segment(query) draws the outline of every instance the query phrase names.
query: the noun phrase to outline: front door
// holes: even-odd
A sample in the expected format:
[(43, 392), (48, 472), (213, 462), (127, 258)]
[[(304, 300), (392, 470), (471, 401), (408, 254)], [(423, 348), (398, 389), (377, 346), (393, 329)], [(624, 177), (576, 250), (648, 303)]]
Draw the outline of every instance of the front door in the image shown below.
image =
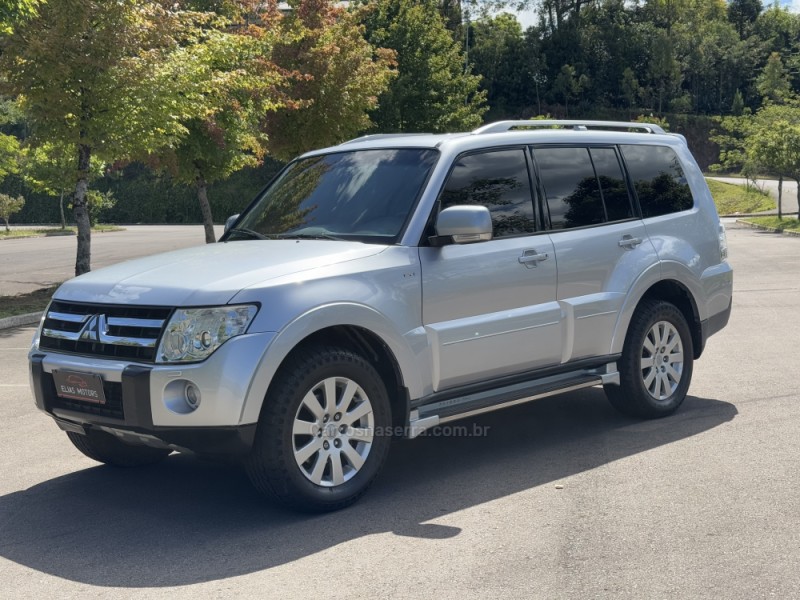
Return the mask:
[(420, 248), (423, 296), (423, 321), (431, 348), (434, 391), (560, 363), (562, 351), (562, 311), (556, 300), (557, 276), (553, 245), (548, 235), (536, 230), (527, 157), (525, 148), (507, 148), (464, 155), (457, 160), (442, 191), (436, 210), (458, 205), (480, 204), (490, 209), (494, 228), (492, 241)]

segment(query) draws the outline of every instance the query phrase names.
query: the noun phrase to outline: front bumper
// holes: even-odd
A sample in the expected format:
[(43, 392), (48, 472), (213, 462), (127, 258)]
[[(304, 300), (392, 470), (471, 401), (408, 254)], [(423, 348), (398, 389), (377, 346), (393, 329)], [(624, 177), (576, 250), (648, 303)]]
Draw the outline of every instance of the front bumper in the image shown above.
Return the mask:
[[(82, 432), (87, 428), (101, 429), (126, 441), (207, 455), (240, 455), (249, 451), (254, 439), (256, 423), (242, 423), (241, 419), (247, 397), (263, 399), (263, 392), (251, 389), (251, 380), (274, 334), (245, 334), (228, 341), (206, 360), (200, 363), (181, 365), (141, 364), (33, 350), (29, 356), (31, 386), (37, 407), (54, 418), (63, 430)], [(57, 396), (52, 374), (56, 369), (98, 374), (102, 378), (106, 401), (103, 406), (64, 399)], [(192, 382), (200, 392), (201, 401), (196, 410), (175, 410), (175, 384), (183, 381)]]

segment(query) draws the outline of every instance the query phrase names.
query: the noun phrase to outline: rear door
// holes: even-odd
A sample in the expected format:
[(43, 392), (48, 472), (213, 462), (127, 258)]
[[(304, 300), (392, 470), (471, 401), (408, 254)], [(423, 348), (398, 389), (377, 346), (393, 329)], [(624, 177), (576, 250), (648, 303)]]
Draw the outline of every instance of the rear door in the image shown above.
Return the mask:
[(423, 297), (423, 321), (431, 348), (434, 391), (559, 363), (561, 358), (561, 310), (556, 300), (556, 265), (549, 235), (536, 229), (527, 151), (523, 148), (503, 148), (462, 155), (454, 164), (434, 211), (457, 205), (480, 204), (490, 209), (494, 228), (492, 240), (480, 243), (420, 248)]
[(639, 275), (658, 262), (657, 256), (642, 221), (635, 212), (617, 150), (613, 145), (592, 147), (535, 147), (533, 152), (549, 220), (550, 234), (554, 247), (558, 269), (557, 299), (564, 312), (565, 328), (562, 362), (609, 354), (615, 325), (626, 296)]

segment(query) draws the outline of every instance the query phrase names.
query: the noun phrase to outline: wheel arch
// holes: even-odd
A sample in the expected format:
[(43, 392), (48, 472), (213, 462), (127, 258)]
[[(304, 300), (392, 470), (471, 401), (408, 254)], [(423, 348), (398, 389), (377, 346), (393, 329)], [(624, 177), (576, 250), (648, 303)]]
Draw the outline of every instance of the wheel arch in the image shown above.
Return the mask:
[(339, 305), (316, 308), (299, 317), (277, 335), (265, 352), (250, 387), (242, 412), (240, 422), (245, 423), (257, 422), (270, 387), (276, 374), (284, 365), (289, 364), (295, 352), (310, 345), (327, 345), (347, 348), (362, 355), (372, 363), (385, 383), (392, 407), (393, 425), (404, 426), (407, 419), (411, 395), (416, 392), (420, 382), (403, 374), (412, 372), (417, 361), (411, 348), (400, 333), (392, 330), (390, 323), (372, 308), (353, 304)]
[(636, 300), (635, 304), (632, 303), (632, 310), (629, 310), (622, 329), (619, 321), (613, 343), (613, 352), (621, 352), (625, 337), (633, 314), (643, 301), (652, 300), (661, 300), (669, 302), (676, 306), (685, 317), (692, 336), (693, 356), (696, 360), (701, 356), (703, 349), (703, 340), (701, 318), (696, 299), (694, 295), (686, 285), (674, 279), (663, 279), (651, 284)]
[(408, 390), (405, 386), (403, 376), (396, 358), (386, 344), (378, 335), (366, 328), (355, 325), (334, 325), (313, 332), (300, 341), (287, 355), (278, 368), (279, 371), (285, 364), (290, 363), (295, 353), (311, 346), (332, 346), (344, 348), (359, 354), (371, 362), (384, 382), (388, 393), (392, 412), (392, 425), (401, 427), (405, 427), (410, 403)]

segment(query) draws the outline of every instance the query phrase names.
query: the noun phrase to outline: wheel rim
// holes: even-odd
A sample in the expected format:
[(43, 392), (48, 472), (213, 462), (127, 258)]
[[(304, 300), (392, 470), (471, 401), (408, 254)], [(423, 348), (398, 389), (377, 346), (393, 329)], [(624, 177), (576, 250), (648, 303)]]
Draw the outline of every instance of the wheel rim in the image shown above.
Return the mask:
[(303, 475), (314, 484), (326, 487), (335, 487), (348, 481), (360, 471), (366, 461), (373, 443), (374, 417), (372, 405), (366, 393), (355, 381), (345, 377), (330, 377), (316, 384), (303, 398), (293, 421), (292, 442), (295, 461)]
[(659, 321), (652, 326), (645, 337), (642, 350), (641, 361), (641, 367), (643, 383), (651, 397), (657, 400), (666, 400), (673, 394), (682, 380), (684, 362), (682, 341), (679, 333), (673, 324), (667, 321)]

